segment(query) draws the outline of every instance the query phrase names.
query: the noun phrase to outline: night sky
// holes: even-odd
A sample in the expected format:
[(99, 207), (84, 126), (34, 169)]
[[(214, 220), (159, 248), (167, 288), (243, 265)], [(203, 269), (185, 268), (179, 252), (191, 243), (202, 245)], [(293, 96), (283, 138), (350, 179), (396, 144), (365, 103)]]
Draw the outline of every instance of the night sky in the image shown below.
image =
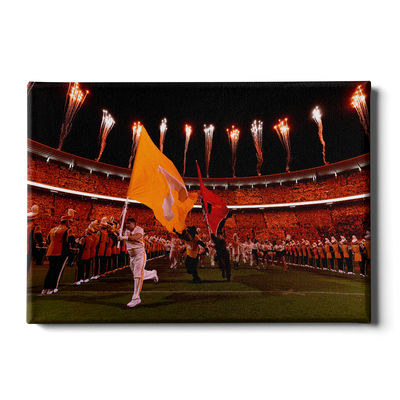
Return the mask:
[[(185, 123), (193, 126), (187, 154), (186, 177), (197, 177), (196, 159), (205, 177), (205, 152), (204, 125), (214, 124), (214, 133), (209, 172), (210, 177), (232, 177), (231, 151), (226, 130), (233, 125), (240, 130), (237, 153), (236, 176), (256, 176), (256, 152), (250, 130), (252, 122), (256, 119), (263, 121), (263, 144), (264, 160), (261, 171), (262, 175), (285, 172), (286, 152), (273, 128), (280, 119), (287, 118), (290, 129), (291, 157), (290, 172), (323, 165), (322, 147), (318, 134), (318, 127), (312, 117), (312, 110), (318, 105), (322, 115), (323, 135), (326, 145), (326, 161), (333, 163), (369, 152), (369, 142), (355, 110), (351, 104), (351, 98), (359, 84), (363, 84), (363, 94), (369, 93), (370, 85), (365, 82), (299, 83), (90, 83), (80, 82), (80, 89), (89, 93), (73, 121), (71, 130), (62, 146), (63, 151), (94, 160), (99, 154), (98, 138), (104, 109), (108, 111), (116, 122), (107, 139), (107, 144), (100, 161), (122, 167), (128, 167), (132, 144), (132, 122), (140, 121), (145, 127), (155, 144), (159, 146), (161, 119), (167, 118), (168, 129), (165, 137), (164, 152), (182, 174), (185, 142)], [(37, 83), (33, 87), (28, 97), (28, 137), (51, 147), (58, 148), (64, 113), (64, 106), (69, 83)], [(369, 108), (369, 94), (366, 101)]]

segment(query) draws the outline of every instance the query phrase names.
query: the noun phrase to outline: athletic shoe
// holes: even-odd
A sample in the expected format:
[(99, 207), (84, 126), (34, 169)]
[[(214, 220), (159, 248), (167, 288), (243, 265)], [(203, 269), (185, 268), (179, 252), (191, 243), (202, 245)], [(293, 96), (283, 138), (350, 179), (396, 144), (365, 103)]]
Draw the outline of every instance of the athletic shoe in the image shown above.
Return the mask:
[(41, 295), (43, 295), (47, 294), (48, 290), (47, 289), (43, 289), (41, 293)]
[(127, 306), (131, 308), (132, 308), (141, 303), (141, 299), (139, 298), (137, 299), (135, 299), (128, 303)]
[(47, 295), (52, 294), (53, 294), (53, 290), (48, 290), (46, 294), (49, 294)]
[(58, 289), (54, 289), (53, 292), (53, 293), (57, 293), (58, 291)]
[(81, 285), (81, 281), (76, 281), (78, 282), (74, 282), (73, 285)]
[(82, 282), (86, 283), (89, 282), (89, 279), (86, 279)]
[(93, 276), (89, 279), (92, 280), (96, 279), (96, 276)]

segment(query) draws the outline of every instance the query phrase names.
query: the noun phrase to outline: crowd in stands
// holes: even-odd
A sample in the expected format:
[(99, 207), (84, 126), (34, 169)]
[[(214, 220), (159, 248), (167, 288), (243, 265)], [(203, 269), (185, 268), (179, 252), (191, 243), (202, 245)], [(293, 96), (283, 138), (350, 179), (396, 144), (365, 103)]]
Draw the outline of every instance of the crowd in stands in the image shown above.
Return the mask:
[[(221, 190), (217, 188), (212, 191), (222, 197), (225, 203), (229, 205), (268, 204), (289, 203), (318, 200), (323, 200), (367, 193), (370, 191), (369, 170), (362, 171), (325, 179), (289, 185), (285, 184), (265, 187), (232, 189)], [(90, 173), (61, 165), (54, 161), (47, 161), (28, 155), (28, 180), (57, 187), (71, 189), (83, 192), (125, 198), (129, 184), (129, 180), (95, 173)]]
[[(288, 234), (295, 238), (307, 237), (311, 240), (316, 240), (321, 237), (335, 233), (346, 236), (350, 233), (361, 236), (370, 225), (369, 216), (370, 206), (368, 201), (358, 200), (344, 203), (336, 203), (330, 206), (306, 207), (299, 207), (287, 209), (241, 210), (235, 210), (225, 224), (225, 231), (228, 238), (232, 237), (234, 233), (240, 231), (243, 237), (249, 237), (256, 234), (262, 238), (268, 238), (272, 240), (283, 239)], [(72, 229), (79, 231), (83, 230), (91, 220), (99, 220), (105, 215), (112, 215), (118, 221), (124, 204), (115, 202), (108, 202), (66, 194), (62, 195), (38, 188), (31, 188), (28, 197), (28, 210), (34, 205), (38, 205), (40, 210), (38, 220), (44, 233), (48, 233), (57, 223), (65, 210), (71, 208), (76, 211), (75, 222)], [(165, 230), (160, 223), (156, 220), (152, 211), (143, 205), (129, 205), (129, 211), (139, 222), (142, 227), (151, 235), (161, 235)], [(193, 209), (187, 216), (187, 225), (194, 225), (206, 230), (206, 225), (200, 209)]]
[[(349, 239), (354, 235), (361, 238), (369, 228), (370, 202), (366, 200), (349, 201), (320, 206), (268, 209), (234, 210), (231, 218), (226, 221), (224, 231), (227, 242), (231, 241), (235, 233), (239, 233), (243, 240), (247, 241), (255, 237), (260, 241), (269, 240), (273, 242), (284, 240), (288, 235), (294, 240), (307, 240), (314, 242), (335, 236), (342, 236)], [(360, 194), (369, 193), (369, 170), (338, 175), (340, 176), (289, 185), (287, 184), (252, 188), (212, 190), (230, 205), (293, 203), (297, 202), (328, 199)], [(91, 221), (100, 221), (105, 215), (111, 216), (118, 221), (123, 207), (122, 203), (93, 199), (71, 194), (54, 193), (44, 189), (29, 187), (28, 200), (28, 211), (34, 204), (40, 208), (37, 219), (44, 238), (54, 226), (56, 226), (67, 209), (75, 209), (75, 220), (71, 228), (74, 236), (79, 237)], [(125, 198), (130, 181), (119, 178), (70, 168), (53, 161), (47, 162), (38, 156), (28, 155), (28, 180), (53, 186), (89, 193)], [(152, 211), (143, 205), (130, 205), (128, 213), (136, 218), (139, 224), (148, 235), (167, 240), (168, 234), (161, 224), (156, 220)], [(187, 225), (195, 225), (204, 233), (208, 233), (201, 209), (193, 209), (187, 216)]]

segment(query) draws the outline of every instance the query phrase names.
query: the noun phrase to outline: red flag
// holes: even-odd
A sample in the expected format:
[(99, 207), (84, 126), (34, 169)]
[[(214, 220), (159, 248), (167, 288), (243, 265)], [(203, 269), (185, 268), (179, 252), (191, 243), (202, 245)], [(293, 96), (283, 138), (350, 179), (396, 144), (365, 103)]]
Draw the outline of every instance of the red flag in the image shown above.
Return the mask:
[(197, 169), (200, 186), (200, 196), (202, 204), (203, 213), (209, 228), (214, 235), (217, 236), (217, 232), (219, 232), (223, 227), (227, 218), (231, 217), (231, 212), (224, 203), (221, 197), (215, 194), (209, 190), (205, 187), (202, 181), (200, 169), (197, 162), (196, 160)]

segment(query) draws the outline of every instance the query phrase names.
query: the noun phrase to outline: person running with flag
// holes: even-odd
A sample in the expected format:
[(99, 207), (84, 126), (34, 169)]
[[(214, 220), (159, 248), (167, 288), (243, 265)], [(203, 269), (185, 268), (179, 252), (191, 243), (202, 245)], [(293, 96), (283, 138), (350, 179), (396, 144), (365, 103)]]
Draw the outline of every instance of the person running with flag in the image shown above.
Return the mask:
[(130, 268), (133, 274), (134, 282), (134, 291), (131, 302), (126, 305), (132, 308), (141, 303), (140, 295), (144, 280), (153, 279), (157, 284), (158, 280), (157, 270), (149, 271), (145, 269), (147, 259), (144, 244), (144, 230), (136, 224), (136, 220), (133, 218), (128, 218), (126, 224), (126, 230), (123, 236), (119, 236), (118, 239), (126, 241), (127, 248), (130, 258)]

